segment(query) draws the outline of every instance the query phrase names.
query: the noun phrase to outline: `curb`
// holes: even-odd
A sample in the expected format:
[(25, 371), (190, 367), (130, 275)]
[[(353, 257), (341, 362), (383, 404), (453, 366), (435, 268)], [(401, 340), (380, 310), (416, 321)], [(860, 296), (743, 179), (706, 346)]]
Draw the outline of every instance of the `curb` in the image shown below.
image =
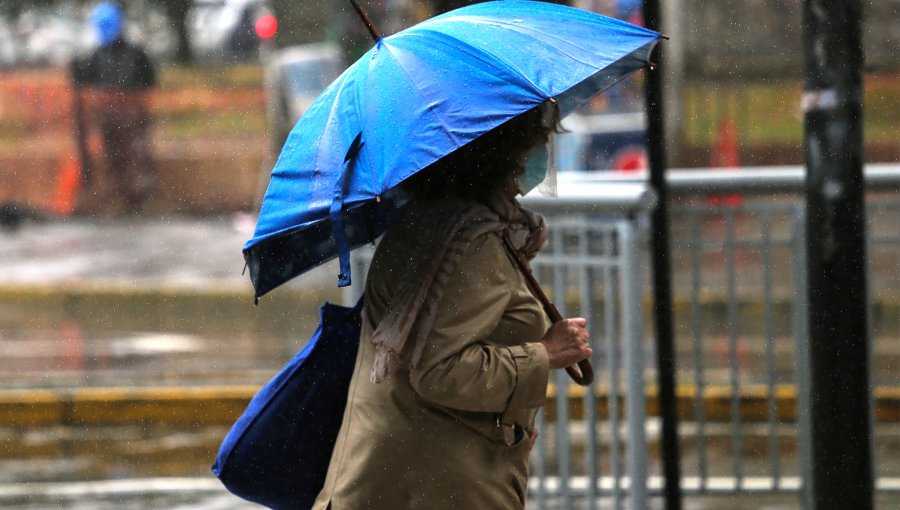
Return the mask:
[[(252, 396), (259, 390), (259, 386), (203, 386), (197, 387), (98, 388), (0, 390), (0, 426), (24, 427), (71, 426), (117, 426), (135, 424), (183, 426), (214, 425), (230, 425), (242, 414)], [(696, 419), (699, 412), (709, 422), (727, 422), (732, 420), (733, 394), (728, 386), (711, 386), (704, 389), (700, 400), (696, 387), (684, 385), (677, 388), (679, 417), (686, 420)], [(737, 397), (739, 411), (743, 422), (763, 422), (769, 419), (769, 405), (768, 392), (766, 386), (750, 386), (741, 389)], [(900, 387), (880, 387), (875, 389), (876, 422), (900, 423)], [(777, 420), (783, 422), (796, 421), (796, 389), (792, 386), (776, 386), (774, 398)], [(579, 387), (570, 387), (567, 392), (569, 419), (581, 420), (585, 415), (585, 390)], [(597, 415), (602, 418), (608, 417), (610, 396), (606, 388), (599, 387), (595, 401)], [(557, 393), (551, 385), (545, 407), (546, 419), (555, 419)], [(650, 388), (646, 395), (648, 416), (658, 416), (656, 389)], [(619, 396), (617, 400), (621, 406), (625, 399)]]
[[(202, 310), (209, 306), (223, 304), (238, 307), (239, 313), (248, 314), (255, 309), (252, 286), (248, 280), (226, 280), (197, 282), (126, 280), (110, 280), (106, 281), (73, 279), (68, 281), (46, 282), (0, 283), (0, 304), (23, 308), (75, 311), (88, 314), (96, 308), (113, 309), (123, 303), (139, 303), (143, 306), (151, 307), (156, 314), (167, 307), (187, 305)], [(281, 288), (274, 294), (260, 299), (266, 310), (293, 305), (299, 302), (319, 303), (323, 301), (342, 302), (345, 296), (342, 291), (329, 285), (323, 287), (298, 285)], [(872, 302), (872, 321), (879, 339), (893, 339), (900, 334), (900, 297), (884, 296)], [(765, 304), (761, 297), (747, 297), (738, 300), (737, 305), (742, 321), (741, 336), (763, 336)], [(794, 304), (790, 296), (775, 296), (769, 304), (774, 323), (776, 334), (792, 335), (793, 327), (792, 317)], [(696, 303), (707, 324), (717, 324), (716, 318), (725, 316), (728, 303), (727, 295), (707, 291)], [(686, 328), (696, 302), (687, 296), (674, 296), (672, 308)], [(721, 324), (708, 330), (706, 335), (725, 335), (729, 330)], [(567, 303), (575, 310), (578, 306), (576, 296), (568, 296)], [(648, 298), (644, 302), (645, 311), (650, 310)], [(645, 313), (644, 321), (650, 321), (650, 316)]]
[(233, 423), (246, 407), (250, 399), (259, 388), (255, 386), (205, 387), (98, 388), (84, 388), (60, 390), (37, 389), (31, 390), (0, 390), (0, 426), (33, 427), (62, 425), (67, 426), (94, 426), (140, 424), (209, 425)]

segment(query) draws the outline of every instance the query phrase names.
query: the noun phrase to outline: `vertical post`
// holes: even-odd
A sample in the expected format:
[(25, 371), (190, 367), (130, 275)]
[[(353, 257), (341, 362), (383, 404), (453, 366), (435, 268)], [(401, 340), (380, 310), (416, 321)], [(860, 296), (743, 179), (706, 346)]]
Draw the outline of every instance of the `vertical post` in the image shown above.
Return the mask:
[[(598, 381), (596, 378), (584, 393), (583, 402), (585, 411), (586, 433), (585, 447), (587, 454), (585, 470), (588, 482), (586, 496), (588, 510), (597, 510), (599, 472), (598, 467), (598, 444), (597, 440), (598, 418), (596, 403)], [(577, 232), (578, 238), (577, 244), (579, 259), (577, 276), (579, 289), (580, 308), (579, 312), (581, 316), (587, 318), (587, 330), (597, 332), (597, 321), (595, 320), (593, 287), (594, 283), (594, 271), (590, 249), (590, 236), (593, 232), (588, 229), (590, 221), (586, 216), (581, 216), (579, 220), (581, 225)], [(600, 348), (591, 361), (594, 366), (598, 365)]]
[[(607, 404), (610, 435), (609, 454), (610, 471), (612, 476), (613, 510), (621, 510), (623, 501), (623, 487), (622, 444), (620, 430), (621, 417), (619, 412), (620, 374), (621, 364), (619, 360), (618, 340), (624, 319), (623, 306), (616, 297), (617, 282), (622, 280), (622, 265), (619, 258), (614, 267), (609, 261), (604, 266), (604, 313), (606, 328), (606, 363), (609, 389)], [(603, 248), (604, 257), (611, 260), (618, 251), (615, 231), (604, 229)]]
[(643, 335), (642, 326), (643, 319), (640, 290), (639, 239), (635, 232), (635, 220), (620, 222), (617, 230), (620, 240), (622, 321), (622, 347), (626, 377), (626, 405), (628, 444), (629, 508), (633, 510), (642, 510), (647, 508), (647, 452), (645, 422), (646, 417), (645, 408), (646, 403), (644, 377)]
[[(654, 53), (658, 69), (646, 73), (645, 88), (648, 125), (647, 136), (650, 170), (650, 183), (658, 197), (658, 204), (652, 215), (652, 256), (654, 308), (660, 415), (662, 423), (661, 436), (665, 506), (666, 510), (681, 510), (680, 459), (678, 440), (675, 387), (670, 258), (667, 184), (665, 179), (666, 153), (661, 81), (663, 73), (662, 45), (658, 45)], [(648, 28), (658, 30), (661, 26), (659, 0), (645, 0), (643, 9), (645, 22)]]
[(796, 432), (798, 444), (798, 453), (802, 484), (800, 495), (800, 508), (808, 510), (812, 509), (812, 494), (810, 486), (811, 477), (811, 441), (809, 435), (811, 428), (810, 414), (809, 363), (809, 344), (807, 280), (806, 229), (806, 216), (805, 209), (799, 205), (791, 211), (793, 293), (792, 313), (793, 319), (792, 327), (795, 340), (795, 382), (797, 389), (797, 419)]
[[(555, 428), (559, 486), (559, 509), (564, 510), (572, 510), (571, 440), (569, 427), (570, 423), (568, 401), (568, 375), (563, 371), (556, 371), (554, 384), (556, 389), (556, 423)], [(566, 283), (567, 265), (557, 263), (552, 266), (552, 282), (553, 296), (563, 316), (567, 316), (566, 301), (561, 297), (566, 295)], [(557, 259), (563, 257), (567, 249), (564, 229), (559, 228), (552, 230), (552, 255)]]
[(729, 375), (731, 392), (732, 448), (732, 462), (736, 486), (739, 491), (743, 488), (744, 478), (742, 457), (743, 453), (743, 437), (740, 400), (740, 383), (738, 358), (739, 324), (739, 317), (737, 291), (737, 274), (735, 266), (735, 235), (734, 208), (726, 208), (725, 213), (725, 243), (727, 296), (728, 302), (727, 307)]
[(861, 2), (857, 0), (805, 0), (803, 13), (805, 66), (803, 104), (805, 115), (805, 133), (808, 287), (811, 467), (811, 484), (813, 507), (818, 510), (851, 508), (864, 510), (873, 508), (873, 470), (872, 466), (869, 359), (870, 346), (867, 316), (866, 249), (864, 184), (862, 170), (862, 93)]
[(778, 423), (776, 389), (777, 382), (775, 354), (775, 341), (772, 304), (773, 300), (772, 267), (771, 254), (772, 250), (771, 227), (772, 210), (766, 209), (762, 215), (762, 229), (761, 250), (763, 270), (763, 304), (765, 355), (768, 394), (767, 401), (769, 446), (770, 474), (772, 478), (772, 490), (779, 491), (781, 483), (781, 459), (778, 432)]
[(705, 403), (704, 398), (706, 382), (703, 353), (704, 326), (702, 316), (703, 312), (701, 298), (701, 260), (704, 250), (701, 237), (701, 213), (693, 210), (690, 216), (691, 234), (691, 239), (689, 243), (691, 274), (691, 327), (693, 342), (694, 382), (696, 389), (694, 401), (694, 417), (696, 424), (695, 442), (696, 446), (698, 485), (699, 490), (702, 494), (708, 489), (709, 473), (708, 465)]

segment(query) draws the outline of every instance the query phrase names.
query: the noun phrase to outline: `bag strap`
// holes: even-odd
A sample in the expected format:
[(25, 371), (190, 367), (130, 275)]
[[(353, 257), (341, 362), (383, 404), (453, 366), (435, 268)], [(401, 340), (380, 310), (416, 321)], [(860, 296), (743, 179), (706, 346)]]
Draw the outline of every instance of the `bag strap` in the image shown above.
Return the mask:
[[(508, 236), (507, 230), (500, 235), (505, 248), (524, 277), (529, 288), (541, 303), (545, 312), (553, 324), (564, 319), (556, 307), (549, 299), (535, 278), (528, 262), (522, 254), (514, 248)], [(592, 383), (594, 376), (593, 369), (589, 359), (578, 361), (577, 367), (573, 365), (565, 368), (568, 374), (576, 383), (582, 386), (588, 386)]]

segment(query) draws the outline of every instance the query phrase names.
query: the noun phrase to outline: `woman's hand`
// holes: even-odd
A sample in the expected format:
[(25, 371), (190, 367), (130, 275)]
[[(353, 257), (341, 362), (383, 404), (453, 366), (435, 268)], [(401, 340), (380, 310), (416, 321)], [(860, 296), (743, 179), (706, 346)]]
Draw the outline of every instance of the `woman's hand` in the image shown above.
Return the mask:
[(585, 328), (587, 323), (585, 318), (571, 318), (562, 320), (552, 325), (540, 341), (546, 348), (549, 358), (550, 369), (556, 369), (563, 368), (577, 364), (581, 360), (589, 358), (592, 354), (592, 350), (589, 345), (589, 335)]

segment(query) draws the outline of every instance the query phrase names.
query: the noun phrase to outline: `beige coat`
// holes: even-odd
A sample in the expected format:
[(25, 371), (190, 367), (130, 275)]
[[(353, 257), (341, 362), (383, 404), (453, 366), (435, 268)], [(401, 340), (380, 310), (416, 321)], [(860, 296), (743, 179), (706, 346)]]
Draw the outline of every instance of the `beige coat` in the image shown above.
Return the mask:
[(313, 508), (341, 510), (374, 509), (394, 510), (403, 509), (523, 509), (527, 482), (528, 437), (537, 409), (545, 402), (549, 365), (546, 349), (538, 342), (549, 326), (545, 315), (495, 233), (476, 238), (469, 246), (446, 285), (437, 316), (418, 365), (410, 370), (391, 373), (379, 385), (369, 380), (375, 350), (369, 339), (397, 289), (397, 276), (411, 265), (410, 259), (420, 253), (415, 235), (386, 236), (377, 250), (368, 275), (362, 337), (342, 425), (332, 457), (325, 485)]

